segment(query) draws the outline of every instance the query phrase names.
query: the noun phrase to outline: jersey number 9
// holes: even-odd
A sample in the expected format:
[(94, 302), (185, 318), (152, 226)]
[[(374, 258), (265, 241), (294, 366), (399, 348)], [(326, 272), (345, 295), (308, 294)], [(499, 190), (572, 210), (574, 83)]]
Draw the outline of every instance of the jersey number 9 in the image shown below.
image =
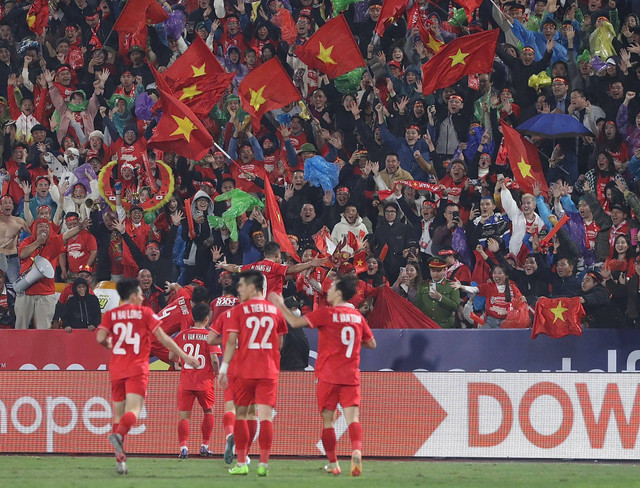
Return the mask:
[(344, 326), (341, 331), (341, 340), (343, 344), (347, 346), (346, 353), (346, 358), (351, 358), (355, 341), (356, 334), (354, 328), (350, 326)]

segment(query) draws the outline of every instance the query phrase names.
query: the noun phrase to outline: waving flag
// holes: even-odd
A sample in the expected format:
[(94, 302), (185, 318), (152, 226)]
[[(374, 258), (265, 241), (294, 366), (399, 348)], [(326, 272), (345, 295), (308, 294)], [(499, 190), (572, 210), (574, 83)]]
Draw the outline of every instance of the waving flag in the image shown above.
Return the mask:
[(541, 164), (538, 152), (535, 146), (521, 136), (517, 131), (507, 124), (500, 120), (503, 130), (504, 142), (513, 175), (521, 190), (527, 193), (533, 193), (533, 186), (537, 181), (541, 184), (543, 192), (548, 192), (548, 188)]
[(301, 99), (302, 97), (278, 59), (274, 57), (252, 71), (243, 79), (238, 88), (238, 94), (241, 100), (243, 108), (251, 115), (254, 128), (259, 128), (261, 119), (264, 114), (271, 110), (277, 109)]
[(314, 33), (304, 45), (298, 47), (295, 52), (296, 56), (309, 67), (316, 69), (333, 79), (357, 68), (366, 66), (365, 62), (351, 31), (343, 15), (339, 16), (326, 22), (323, 26)]
[(268, 178), (265, 178), (264, 182), (265, 188), (265, 214), (270, 223), (274, 239), (280, 246), (282, 251), (285, 252), (291, 256), (298, 262), (300, 262), (300, 258), (295, 251), (286, 231), (280, 209), (274, 193)]
[(169, 18), (168, 13), (154, 0), (128, 0), (125, 5), (120, 15), (113, 26), (113, 30), (120, 32), (127, 32), (132, 33), (137, 31), (141, 24), (155, 24), (163, 22)]
[(585, 313), (579, 297), (563, 298), (552, 298), (540, 297), (536, 304), (535, 316), (532, 332), (532, 338), (536, 338), (540, 334), (545, 334), (554, 338), (558, 338), (570, 335), (582, 335), (581, 322), (585, 315)]
[(401, 17), (408, 4), (408, 0), (384, 0), (381, 12), (375, 27), (374, 32), (382, 37), (387, 27), (392, 24)]
[(49, 5), (47, 0), (35, 0), (30, 7), (27, 14), (27, 22), (29, 29), (37, 35), (40, 36), (44, 34), (44, 28), (48, 26), (49, 14)]
[(444, 88), (452, 85), (467, 75), (492, 72), (493, 62), (499, 34), (499, 30), (495, 29), (487, 32), (460, 37), (442, 47), (433, 57), (422, 66), (423, 94), (428, 95), (440, 88)]

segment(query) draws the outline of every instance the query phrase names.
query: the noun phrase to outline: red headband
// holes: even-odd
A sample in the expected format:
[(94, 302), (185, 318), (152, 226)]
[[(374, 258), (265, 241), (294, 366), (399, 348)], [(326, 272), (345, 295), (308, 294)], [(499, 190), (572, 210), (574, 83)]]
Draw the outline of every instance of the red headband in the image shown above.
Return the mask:
[(463, 102), (463, 98), (460, 95), (454, 94), (449, 97), (450, 99), (455, 98), (461, 101), (462, 102)]
[(436, 209), (437, 206), (436, 203), (431, 201), (425, 200), (422, 205), (425, 206), (432, 207), (430, 208)]
[(535, 51), (532, 47), (528, 46), (527, 46), (522, 49), (523, 52), (528, 50), (535, 53)]
[(563, 83), (564, 85), (568, 85), (567, 81), (563, 78), (558, 77), (554, 78), (552, 82), (554, 83), (559, 82)]
[(420, 132), (420, 127), (416, 125), (411, 125), (409, 126), (408, 126), (406, 130), (413, 129), (417, 131), (418, 132)]

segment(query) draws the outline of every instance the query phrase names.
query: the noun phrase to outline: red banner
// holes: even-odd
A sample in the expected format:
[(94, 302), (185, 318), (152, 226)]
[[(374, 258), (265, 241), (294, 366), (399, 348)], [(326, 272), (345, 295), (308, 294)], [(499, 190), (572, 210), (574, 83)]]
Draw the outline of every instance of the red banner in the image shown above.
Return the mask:
[[(46, 371), (42, 372), (0, 372), (0, 424), (2, 428), (1, 452), (76, 453), (96, 454), (113, 452), (106, 435), (111, 432), (112, 413), (109, 376), (107, 372)], [(447, 415), (412, 373), (363, 373), (361, 414), (364, 436), (364, 452), (371, 456), (413, 456)], [(280, 374), (277, 406), (274, 412), (275, 434), (272, 455), (322, 455), (320, 439), (323, 424), (316, 405), (314, 376), (312, 372)], [(178, 415), (176, 400), (179, 372), (150, 372), (148, 395), (141, 417), (126, 439), (125, 447), (127, 452), (139, 454), (173, 454), (179, 451), (177, 431)], [(224, 405), (222, 391), (216, 387), (215, 422), (211, 444), (214, 453), (223, 454), (225, 443), (222, 421)], [(191, 420), (190, 450), (197, 452), (201, 443), (200, 428), (202, 412), (196, 401)], [(346, 421), (340, 415), (336, 423), (339, 455), (350, 455), (351, 449)], [(417, 410), (425, 412), (420, 422), (411, 422)], [(251, 453), (259, 451), (257, 440)]]

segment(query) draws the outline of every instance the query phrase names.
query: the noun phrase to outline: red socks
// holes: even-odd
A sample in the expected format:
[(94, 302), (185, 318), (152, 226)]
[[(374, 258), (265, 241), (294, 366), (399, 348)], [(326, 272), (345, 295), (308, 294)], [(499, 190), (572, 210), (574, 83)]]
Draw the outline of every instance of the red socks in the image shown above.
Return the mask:
[(268, 464), (273, 438), (273, 425), (271, 421), (260, 421), (260, 428), (259, 440), (260, 448), (260, 463)]
[(249, 432), (248, 442), (247, 453), (248, 453), (251, 447), (254, 440), (257, 429), (258, 424), (257, 420), (253, 419), (255, 420), (248, 420), (246, 421), (248, 426)]
[(234, 427), (234, 436), (236, 448), (237, 459), (239, 464), (246, 464), (246, 458), (249, 447), (249, 429), (247, 420), (238, 420), (236, 419)]
[(185, 419), (180, 419), (178, 425), (178, 434), (179, 442), (181, 447), (186, 447), (189, 435), (189, 420)]
[(131, 412), (126, 412), (121, 418), (116, 431), (118, 433), (124, 438), (124, 437), (135, 424), (137, 420), (136, 416)]
[(336, 446), (337, 442), (334, 428), (324, 428), (322, 432), (322, 442), (328, 459), (331, 464), (337, 462)]
[(112, 426), (112, 433), (116, 433), (119, 425), (118, 423), (113, 423)]
[(201, 426), (202, 438), (203, 439), (202, 444), (209, 445), (212, 432), (214, 424), (214, 417), (212, 412), (208, 414), (204, 414), (203, 419)]
[(231, 411), (229, 411), (224, 413), (223, 420), (223, 425), (225, 436), (225, 437), (229, 435), (234, 433), (235, 413)]
[(349, 433), (352, 445), (352, 450), (362, 450), (362, 430), (360, 422), (354, 422), (349, 425)]

